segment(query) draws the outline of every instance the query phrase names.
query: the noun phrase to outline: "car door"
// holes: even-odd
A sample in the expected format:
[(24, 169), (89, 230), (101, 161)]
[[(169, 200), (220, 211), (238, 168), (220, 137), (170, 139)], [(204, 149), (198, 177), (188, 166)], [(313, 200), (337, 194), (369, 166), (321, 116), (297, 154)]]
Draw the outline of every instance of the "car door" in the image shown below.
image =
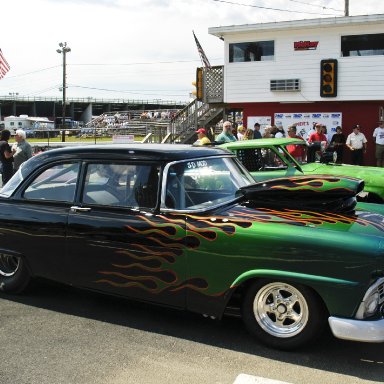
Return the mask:
[(66, 262), (71, 271), (71, 280), (75, 285), (119, 295), (180, 307), (185, 307), (185, 292), (177, 287), (185, 280), (185, 258), (183, 254), (185, 227), (185, 219), (180, 219), (175, 226), (166, 215), (156, 215), (155, 211), (160, 193), (160, 166), (149, 163), (113, 162), (93, 162), (84, 163), (83, 184), (78, 196), (78, 204), (73, 206), (68, 216), (67, 250)]
[(79, 172), (80, 162), (60, 161), (43, 166), (27, 179), (17, 193), (12, 197), (0, 202), (2, 217), (0, 225), (0, 234), (2, 235), (1, 248), (4, 253), (5, 249), (24, 256), (34, 275), (64, 282), (68, 281), (67, 276), (64, 272), (62, 263), (65, 257), (66, 229), (68, 213), (75, 200), (76, 184)]

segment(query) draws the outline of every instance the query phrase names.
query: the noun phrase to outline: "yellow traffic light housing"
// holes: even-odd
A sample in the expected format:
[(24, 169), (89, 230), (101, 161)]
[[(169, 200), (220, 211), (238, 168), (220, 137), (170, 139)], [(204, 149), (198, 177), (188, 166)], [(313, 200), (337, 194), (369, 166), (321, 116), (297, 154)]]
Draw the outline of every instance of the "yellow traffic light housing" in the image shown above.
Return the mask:
[(325, 59), (321, 61), (320, 76), (320, 97), (337, 97), (337, 65), (338, 63), (336, 59)]
[(196, 97), (197, 100), (202, 101), (203, 99), (203, 68), (197, 68), (196, 73), (196, 81), (192, 82), (192, 86), (193, 84), (196, 88), (196, 90), (192, 92)]

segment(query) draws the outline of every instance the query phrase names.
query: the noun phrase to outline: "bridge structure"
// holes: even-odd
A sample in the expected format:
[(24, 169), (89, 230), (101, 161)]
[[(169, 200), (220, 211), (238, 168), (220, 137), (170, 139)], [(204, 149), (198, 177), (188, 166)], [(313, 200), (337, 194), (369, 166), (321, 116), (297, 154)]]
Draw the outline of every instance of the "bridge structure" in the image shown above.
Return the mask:
[[(170, 101), (158, 99), (152, 100), (116, 99), (107, 99), (87, 97), (88, 98), (67, 98), (66, 118), (86, 124), (90, 122), (94, 116), (98, 116), (107, 113), (112, 113), (116, 111), (139, 110), (145, 111), (148, 110), (172, 110), (184, 108), (188, 103), (187, 101)], [(54, 121), (58, 118), (62, 118), (62, 99), (53, 97), (27, 97), (16, 95), (0, 96), (0, 122), (4, 117), (11, 116), (27, 115), (31, 116), (46, 117), (50, 120)]]

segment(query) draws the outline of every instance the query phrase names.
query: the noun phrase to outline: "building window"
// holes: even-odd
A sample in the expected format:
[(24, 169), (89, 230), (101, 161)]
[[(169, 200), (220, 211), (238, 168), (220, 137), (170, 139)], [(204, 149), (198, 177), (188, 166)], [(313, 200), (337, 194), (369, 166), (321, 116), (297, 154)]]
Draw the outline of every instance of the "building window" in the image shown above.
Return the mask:
[(274, 41), (260, 41), (258, 42), (251, 42), (237, 43), (229, 44), (229, 62), (242, 62), (261, 61), (274, 60)]
[(384, 34), (367, 34), (363, 35), (359, 35), (341, 36), (341, 49), (343, 57), (354, 56), (365, 56), (380, 55), (384, 55)]

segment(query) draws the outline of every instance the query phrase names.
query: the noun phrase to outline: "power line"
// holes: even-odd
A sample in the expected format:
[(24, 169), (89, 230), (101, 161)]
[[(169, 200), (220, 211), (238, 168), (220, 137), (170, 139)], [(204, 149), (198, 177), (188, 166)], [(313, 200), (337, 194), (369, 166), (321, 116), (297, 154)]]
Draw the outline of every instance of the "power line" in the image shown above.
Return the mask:
[[(68, 85), (72, 88), (92, 89), (93, 90), (106, 91), (110, 92), (123, 93), (134, 94), (149, 95), (154, 96), (152, 95), (158, 96), (158, 94), (154, 93), (150, 93), (142, 92), (142, 91), (163, 92), (179, 91), (181, 92), (189, 92), (189, 90), (117, 90), (100, 88), (83, 86), (79, 85)], [(186, 94), (184, 93), (182, 94), (168, 94), (165, 96), (186, 96)]]
[(69, 64), (67, 65), (76, 66), (122, 66), (143, 65), (149, 65), (164, 64), (185, 63), (199, 62), (199, 60), (180, 60), (178, 61), (169, 61), (149, 62), (145, 62), (125, 63), (93, 63), (73, 64)]
[(20, 77), (36, 73), (48, 70), (59, 67), (61, 67), (61, 65), (58, 65), (54, 66), (45, 68), (30, 72), (22, 74), (10, 76), (7, 76), (7, 79)]
[(211, 0), (214, 1), (233, 5), (249, 7), (262, 9), (278, 11), (283, 12), (296, 13), (311, 14), (329, 16), (336, 16), (333, 14), (326, 13), (310, 12), (306, 12), (294, 10), (284, 9), (275, 8), (259, 6), (234, 2), (223, 0)]
[(314, 4), (303, 2), (296, 0), (286, 0), (289, 1), (297, 3), (306, 5), (320, 8), (325, 9), (333, 10), (339, 12), (344, 12), (344, 10), (336, 9), (331, 7), (321, 6), (323, 5)]

